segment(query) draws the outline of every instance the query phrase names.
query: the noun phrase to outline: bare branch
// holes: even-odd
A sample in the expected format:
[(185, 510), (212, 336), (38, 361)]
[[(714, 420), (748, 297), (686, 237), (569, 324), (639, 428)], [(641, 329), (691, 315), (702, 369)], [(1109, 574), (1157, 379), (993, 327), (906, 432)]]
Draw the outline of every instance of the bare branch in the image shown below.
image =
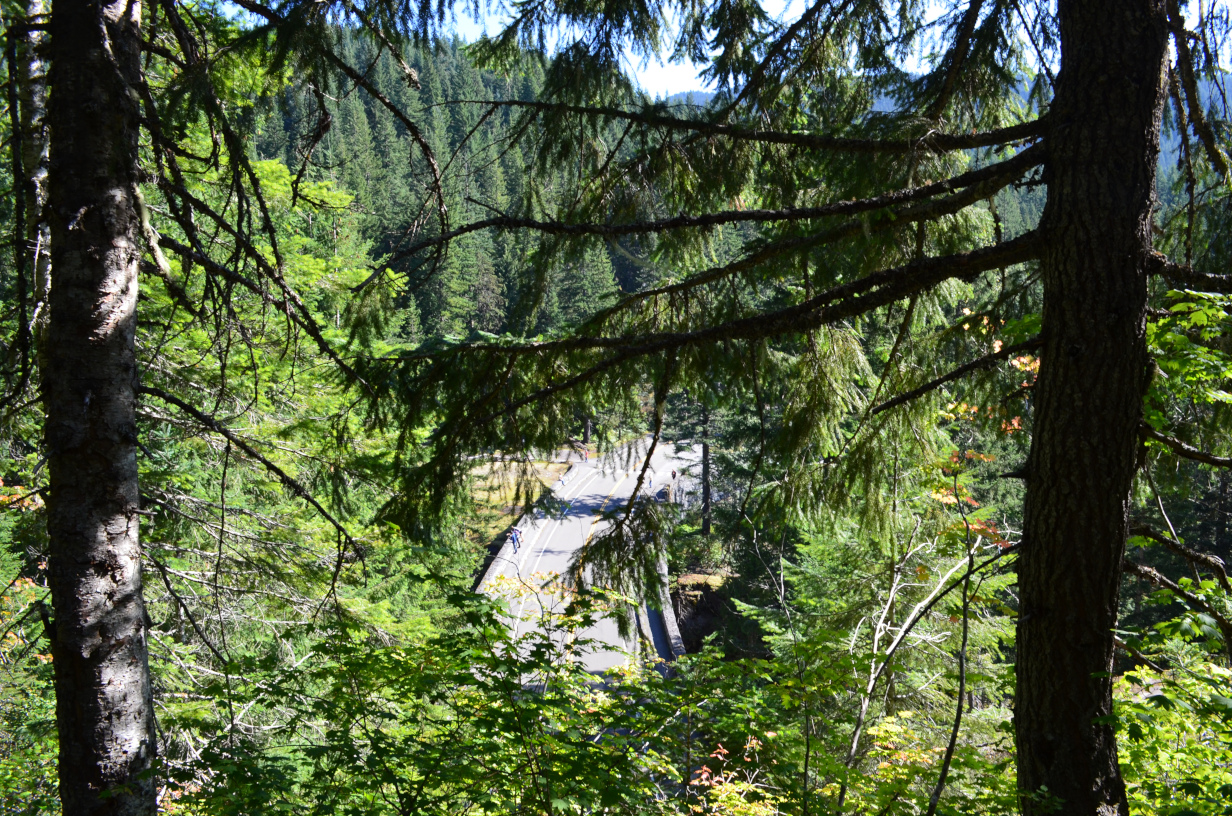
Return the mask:
[(171, 584), (165, 565), (151, 554), (147, 552), (145, 556), (158, 570), (166, 588), (176, 603), (185, 614), (194, 630), (202, 642), (213, 655), (222, 667), (227, 668), (230, 662), (213, 644), (199, 625), (188, 606)]
[[(257, 283), (215, 261), (206, 255), (163, 235), (159, 240), (163, 246), (200, 265), (213, 274), (238, 284), (277, 308), (289, 317), (291, 321), (311, 337), (320, 351), (324, 354), (348, 377), (359, 383), (367, 390), (367, 385), (350, 364), (344, 361), (324, 336), (323, 332), (301, 299), (287, 286), (283, 286), (283, 293), (288, 297), (278, 297)], [(232, 236), (245, 244), (249, 257), (257, 259), (259, 264), (266, 263), (258, 252), (240, 237)]]
[[(448, 232), (448, 213), (445, 201), (440, 170), (431, 146), (418, 125), (387, 97), (378, 90), (370, 80), (341, 58), (331, 49), (321, 49), (321, 55), (390, 112), (407, 130), (415, 142), (431, 171), (433, 196), (436, 200), (438, 218), (442, 232)], [(286, 18), (265, 5), (249, 0), (235, 0), (236, 4), (248, 11), (276, 25), (286, 23)], [(404, 71), (410, 71), (406, 76), (409, 82), (414, 77), (414, 83), (418, 85), (418, 77), (406, 65), (400, 54), (391, 48)], [(372, 28), (388, 46), (389, 42), (377, 28)], [(368, 26), (368, 21), (360, 15), (361, 21)]]
[(1122, 565), (1123, 571), (1144, 579), (1155, 585), (1169, 590), (1193, 607), (1203, 610), (1215, 620), (1225, 642), (1225, 647), (1232, 656), (1232, 622), (1219, 610), (1202, 598), (1186, 590), (1153, 568), (1125, 559)]
[(282, 483), (291, 493), (307, 502), (344, 538), (351, 552), (358, 556), (362, 553), (361, 546), (351, 535), (345, 526), (317, 501), (309, 490), (301, 483), (259, 452), (250, 444), (213, 417), (199, 410), (183, 400), (161, 389), (148, 386), (137, 386), (137, 393), (154, 397), (174, 406), (192, 417), (203, 426), (227, 439), (247, 455), (260, 463)]
[(1173, 284), (1179, 284), (1181, 288), (1189, 288), (1201, 291), (1232, 294), (1232, 276), (1206, 273), (1198, 271), (1187, 265), (1179, 264), (1156, 252), (1151, 259), (1152, 273), (1163, 277)]
[(1164, 668), (1147, 657), (1140, 651), (1122, 639), (1118, 636), (1114, 635), (1114, 645), (1131, 655), (1132, 657), (1156, 671), (1162, 673)]
[(345, 6), (362, 22), (364, 26), (386, 49), (387, 53), (396, 61), (403, 73), (404, 78), (408, 85), (416, 90), (420, 90), (421, 86), (417, 72), (407, 64), (401, 53), (390, 40), (382, 28), (374, 24), (355, 3), (347, 1)]
[(1218, 141), (1213, 129), (1203, 113), (1202, 104), (1196, 77), (1192, 53), (1189, 47), (1189, 33), (1184, 27), (1184, 19), (1181, 14), (1177, 0), (1169, 0), (1168, 7), (1169, 20), (1173, 28), (1173, 39), (1177, 52), (1177, 64), (1189, 114), (1190, 123), (1203, 145), (1212, 166), (1222, 177), (1227, 177), (1229, 170), (1227, 158), (1219, 146)]
[(1173, 537), (1155, 530), (1148, 525), (1141, 524), (1132, 526), (1129, 531), (1131, 535), (1142, 536), (1153, 540), (1184, 558), (1196, 567), (1203, 566), (1212, 571), (1224, 591), (1232, 594), (1232, 584), (1230, 584), (1223, 560), (1211, 554), (1195, 550), (1181, 543)]
[(6, 408), (20, 399), (31, 379), (31, 333), (27, 313), (29, 303), (26, 274), (28, 251), (26, 229), (26, 179), (23, 165), (22, 130), (19, 113), (16, 45), (18, 37), (22, 32), (19, 27), (10, 27), (6, 33), (5, 59), (8, 75), (6, 84), (11, 133), (10, 157), (14, 191), (12, 198), (14, 210), (11, 237), (18, 309), (15, 346), (18, 358), (18, 380), (0, 396), (0, 409)]
[(1232, 458), (1221, 457), (1197, 449), (1180, 440), (1163, 433), (1144, 423), (1140, 427), (1140, 434), (1144, 437), (1161, 443), (1183, 458), (1218, 467), (1232, 468)]

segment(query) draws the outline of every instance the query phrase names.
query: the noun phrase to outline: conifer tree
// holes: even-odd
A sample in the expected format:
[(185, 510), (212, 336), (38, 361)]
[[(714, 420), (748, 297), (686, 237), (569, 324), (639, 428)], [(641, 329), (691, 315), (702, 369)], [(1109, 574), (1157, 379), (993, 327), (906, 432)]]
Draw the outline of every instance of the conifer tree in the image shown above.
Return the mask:
[[(227, 362), (234, 341), (247, 346), (255, 366), (254, 340), (238, 315), (237, 289), (281, 313), (292, 330), (283, 352), (304, 338), (339, 371), (354, 373), (336, 352), (337, 335), (326, 327), (340, 316), (316, 311), (334, 296), (325, 286), (304, 296), (294, 287), (306, 259), (285, 257), (282, 249), (304, 244), (278, 235), (265, 182), (287, 201), (310, 192), (299, 178), (263, 175), (245, 139), (261, 81), (278, 84), (290, 59), (303, 69), (301, 93), (287, 95), (296, 138), (285, 143), (290, 165), (304, 167), (329, 129), (323, 91), (337, 71), (373, 92), (335, 39), (337, 18), (284, 17), (262, 5), (244, 4), (271, 24), (253, 37), (211, 7), (56, 1), (48, 16), (40, 3), (10, 25), (11, 46), (25, 33), (47, 31), (46, 50), (6, 52), (14, 135), (32, 137), (7, 142), (22, 192), (32, 184), (26, 219), (14, 224), (15, 265), (4, 272), (15, 282), (22, 317), (8, 322), (7, 355), (3, 417), (7, 428), (31, 424), (32, 386), (41, 387), (46, 475), (35, 487), (46, 497), (47, 575), (52, 604), (45, 620), (53, 657), (61, 803), (65, 814), (152, 814), (157, 810), (154, 768), (157, 744), (148, 656), (149, 623), (143, 592), (154, 559), (138, 538), (153, 484), (139, 484), (139, 455), (149, 455), (136, 403), (150, 400), (180, 415), (202, 435), (225, 440), (228, 456), (233, 445), (316, 513), (354, 558), (358, 546), (343, 523), (297, 479), (199, 405), (200, 389), (217, 388), (219, 406), (228, 395)], [(151, 341), (140, 353), (157, 357), (172, 323), (162, 324), (149, 339), (137, 321), (140, 269), (199, 330), (214, 333), (206, 348), (221, 359), (219, 383), (173, 378), (161, 389), (138, 366), (138, 336)], [(383, 42), (431, 27), (431, 21), (396, 18), (388, 6), (346, 7), (356, 25), (376, 17), (386, 27), (368, 33)], [(320, 261), (336, 279), (352, 275), (335, 234), (331, 256)], [(37, 58), (46, 57), (48, 164), (43, 167), (41, 67)], [(435, 168), (431, 147), (420, 137), (417, 156)], [(192, 607), (176, 596), (175, 614), (192, 619)], [(284, 146), (272, 138), (262, 148), (276, 152)], [(317, 104), (300, 111), (305, 95)], [(362, 115), (348, 124), (368, 126)], [(405, 119), (413, 141), (418, 129)]]
[(559, 311), (558, 320), (568, 325), (581, 324), (614, 300), (617, 288), (609, 257), (604, 246), (589, 246), (574, 260), (568, 262), (555, 272), (556, 287), (559, 291), (557, 307)]
[[(1180, 77), (1174, 105), (1217, 177), (1228, 165), (1196, 85), (1192, 40), (1212, 44), (1220, 17), (1208, 13), (1191, 33), (1177, 3), (1152, 0), (1058, 3), (1055, 17), (1044, 4), (974, 0), (945, 3), (938, 23), (926, 27), (923, 9), (872, 0), (854, 3), (822, 1), (788, 24), (718, 3), (685, 11), (676, 53), (713, 54), (707, 71), (720, 93), (707, 107), (684, 114), (641, 101), (617, 67), (624, 49), (654, 51), (663, 21), (661, 7), (570, 6), (569, 23), (580, 33), (564, 41), (544, 80), (549, 99), (501, 102), (541, 125), (540, 165), (577, 187), (546, 200), (543, 212), (488, 216), (454, 231), (523, 230), (561, 241), (639, 241), (673, 275), (627, 296), (571, 332), (541, 342), (465, 344), (432, 356), (374, 363), (370, 378), (394, 377), (419, 393), (403, 422), (419, 422), (416, 406), (459, 405), (437, 434), (433, 457), (406, 475), (406, 512), (414, 515), (458, 467), (462, 451), (501, 443), (499, 429), (515, 423), (530, 446), (551, 447), (598, 392), (618, 403), (636, 381), (653, 406), (651, 424), (658, 434), (667, 393), (703, 380), (757, 393), (757, 375), (738, 366), (769, 342), (799, 337), (816, 398), (808, 401), (784, 482), (836, 505), (850, 500), (853, 482), (868, 497), (894, 457), (885, 446), (919, 417), (919, 401), (957, 379), (1026, 353), (1040, 353), (1040, 378), (1032, 393), (1032, 448), (1020, 476), (1026, 480), (1025, 529), (1020, 558), (1016, 729), (1024, 813), (1123, 814), (1127, 808), (1110, 718), (1114, 634), (1131, 493), (1144, 439), (1162, 439), (1175, 453), (1189, 450), (1163, 430), (1142, 426), (1151, 370), (1146, 349), (1149, 294), (1186, 280), (1224, 291), (1228, 281), (1166, 260), (1152, 246), (1152, 208), (1167, 74)], [(838, 348), (844, 325), (903, 303), (935, 302), (940, 291), (999, 275), (1003, 297), (1034, 291), (1042, 298), (1041, 330), (971, 350), (968, 363), (947, 371), (912, 332), (911, 307), (901, 329), (916, 362), (894, 357), (874, 390), (852, 398), (833, 386), (863, 378)], [(988, 201), (1011, 184), (1045, 184), (1048, 201), (1038, 227), (1006, 240)], [(562, 10), (538, 6), (478, 50), (491, 65), (509, 64), (518, 45), (534, 49)], [(924, 75), (912, 76), (895, 61), (924, 29), (943, 33), (944, 47)], [(761, 225), (733, 259), (714, 261), (706, 231), (735, 224)], [(855, 436), (844, 441), (834, 413), (855, 411)], [(628, 154), (611, 148), (609, 126), (633, 146)], [(600, 541), (583, 558), (606, 563)], [(996, 298), (977, 307), (996, 317)], [(1024, 106), (1022, 82), (1034, 85)]]
[[(1219, 222), (1225, 185), (1189, 186), (1192, 202), (1174, 224), (1152, 223), (1162, 109), (1169, 95), (1190, 178), (1227, 179), (1224, 124), (1202, 101), (1200, 44), (1218, 54), (1219, 19), (1211, 12), (1188, 23), (1178, 3), (1155, 0), (1044, 3), (952, 0), (933, 26), (923, 5), (822, 0), (784, 24), (751, 7), (681, 5), (678, 53), (706, 57), (719, 94), (711, 104), (678, 109), (646, 101), (619, 70), (626, 53), (660, 49), (669, 7), (590, 3), (533, 6), (476, 53), (508, 75), (511, 97), (443, 107), (448, 100), (499, 94), (450, 42), (413, 57), (419, 93), (407, 72), (369, 70), (374, 54), (431, 31), (435, 17), (406, 18), (406, 6), (240, 5), (262, 23), (251, 32), (207, 9), (167, 1), (141, 32), (140, 6), (57, 5), (52, 16), (49, 209), (52, 275), (43, 380), (62, 791), (66, 813), (153, 813), (152, 720), (139, 554), (138, 397), (225, 444), (223, 475), (234, 445), (337, 534), (334, 575), (365, 554), (337, 513), (345, 501), (324, 501), (200, 404), (201, 382), (136, 372), (137, 269), (210, 336), (222, 362), (207, 389), (228, 403), (226, 348), (252, 341), (235, 307), (237, 291), (286, 321), (288, 350), (306, 342), (370, 408), (370, 425), (397, 432), (401, 486), (379, 518), (430, 536), (444, 525), (477, 450), (554, 449), (599, 413), (605, 435), (648, 427), (657, 446), (672, 393), (703, 386), (751, 406), (763, 428), (767, 369), (786, 393), (772, 456), (785, 506), (847, 509), (879, 529), (899, 445), (916, 445), (943, 391), (967, 376), (1039, 354), (1040, 378), (995, 398), (1022, 405), (1033, 444), (1023, 468), (1026, 529), (1019, 555), (1017, 746), (1025, 813), (1121, 814), (1128, 809), (1109, 715), (1118, 592), (1124, 559), (1130, 501), (1144, 446), (1225, 468), (1217, 411), (1179, 412), (1183, 387), (1151, 372), (1175, 364), (1157, 338), (1172, 331), (1178, 289), (1232, 291), (1218, 260), (1194, 256), (1194, 231)], [(631, 500), (624, 520), (586, 546), (577, 573), (610, 576), (620, 589), (658, 572), (653, 504)], [(297, 222), (304, 235), (281, 232), (272, 205), (314, 195), (362, 211), (383, 264), (368, 276), (355, 274), (365, 242)], [(259, 139), (259, 150), (286, 153), (281, 173), (253, 164), (242, 126), (256, 95), (233, 59), (287, 78), (285, 138)], [(993, 201), (1014, 184), (1047, 188), (1042, 220), (1007, 235)], [(408, 216), (389, 231), (386, 179), (394, 138), (407, 156)], [(24, 314), (11, 342), (8, 407), (29, 396), (30, 322)], [(923, 76), (906, 73), (895, 59), (933, 29), (944, 46)], [(891, 321), (896, 339), (875, 376), (858, 331)], [(569, 32), (541, 78), (528, 54), (566, 17)], [(17, 281), (32, 284), (28, 230), (15, 235)], [(993, 338), (1009, 302), (1041, 303)], [(311, 184), (334, 171), (356, 200)], [(319, 480), (336, 490), (345, 477), (330, 463)], [(955, 324), (934, 333), (917, 309)], [(307, 250), (325, 244), (327, 275)], [(946, 758), (929, 811), (945, 787)], [(845, 784), (830, 804), (843, 811)]]
[[(52, 7), (48, 123), (51, 132), (48, 200), (52, 266), (43, 389), (49, 469), (48, 525), (54, 618), (52, 650), (56, 681), (60, 792), (65, 814), (153, 814), (155, 785), (148, 773), (156, 755), (140, 558), (135, 403), (136, 370), (135, 321), (140, 236), (137, 159), (139, 109), (131, 88), (139, 83), (140, 5), (57, 1)], [(91, 111), (94, 125), (81, 127), (80, 112)]]

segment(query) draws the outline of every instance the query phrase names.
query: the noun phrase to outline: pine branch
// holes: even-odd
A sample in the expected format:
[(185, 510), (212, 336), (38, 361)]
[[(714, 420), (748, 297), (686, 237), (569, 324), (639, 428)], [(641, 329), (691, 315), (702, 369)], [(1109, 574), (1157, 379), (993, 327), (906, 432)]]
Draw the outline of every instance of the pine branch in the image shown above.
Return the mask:
[[(600, 326), (614, 315), (638, 303), (664, 296), (682, 293), (751, 269), (764, 262), (791, 252), (796, 252), (863, 234), (872, 234), (907, 224), (934, 219), (955, 213), (979, 201), (988, 199), (1020, 177), (1023, 172), (1036, 164), (1042, 154), (1036, 154), (1030, 149), (1007, 161), (964, 175), (968, 184), (962, 191), (943, 198), (885, 211), (884, 216), (872, 222), (862, 219), (852, 219), (814, 234), (778, 239), (734, 262), (706, 269), (680, 282), (627, 295), (617, 304), (595, 314), (583, 328)], [(420, 244), (425, 247), (441, 239), (433, 239)], [(973, 181), (970, 177), (976, 173), (982, 174)], [(599, 226), (595, 225), (560, 225), (565, 226)]]
[[(1005, 161), (919, 187), (904, 189), (869, 198), (835, 202), (814, 207), (732, 210), (696, 215), (680, 215), (670, 218), (619, 224), (581, 223), (502, 216), (481, 220), (420, 242), (397, 253), (389, 263), (394, 263), (428, 248), (443, 244), (465, 235), (487, 229), (512, 230), (530, 230), (549, 235), (570, 236), (597, 236), (609, 238), (658, 233), (678, 229), (706, 229), (732, 223), (794, 222), (838, 216), (849, 216), (926, 199), (956, 190), (980, 188), (977, 201), (990, 195), (983, 185), (999, 182), (998, 190), (1030, 169), (1042, 163), (1044, 156), (1042, 146), (1034, 146)], [(847, 237), (868, 227), (864, 222), (848, 222), (823, 234), (826, 241)], [(890, 213), (886, 223), (899, 224), (920, 219), (919, 213), (905, 209)], [(353, 288), (357, 291), (368, 285), (373, 277)], [(952, 208), (952, 198), (943, 200)]]
[[(904, 266), (876, 272), (857, 281), (835, 287), (803, 303), (772, 312), (734, 320), (688, 332), (606, 337), (580, 337), (514, 345), (480, 344), (457, 347), (454, 352), (471, 353), (477, 352), (521, 356), (552, 352), (608, 349), (615, 353), (579, 373), (509, 403), (503, 410), (469, 420), (480, 425), (589, 381), (608, 370), (639, 357), (685, 347), (741, 340), (752, 340), (806, 331), (863, 314), (933, 287), (950, 278), (969, 279), (983, 271), (1035, 259), (1041, 242), (1036, 231), (1009, 242), (964, 253), (925, 259)], [(440, 355), (412, 354), (402, 359), (436, 359)]]
[(976, 371), (992, 367), (997, 363), (1022, 352), (1033, 350), (1043, 344), (1039, 336), (1015, 345), (1003, 347), (1000, 351), (989, 354), (961, 366), (912, 390), (899, 395), (878, 405), (871, 411), (871, 415), (876, 415), (911, 401), (944, 385)]
[[(724, 109), (721, 114), (726, 115), (751, 94), (759, 89), (774, 61), (781, 57), (799, 33), (812, 23), (815, 17), (832, 4), (825, 2), (813, 2), (800, 16), (767, 50), (765, 55), (750, 75), (739, 94)], [(825, 43), (835, 19), (851, 5), (851, 0), (844, 0), (830, 16), (822, 36), (813, 40), (810, 44), (813, 48)], [(779, 83), (784, 82), (785, 78), (779, 76)]]
[(313, 129), (308, 134), (306, 146), (302, 147), (297, 146), (297, 152), (302, 153), (302, 160), (299, 168), (292, 178), (290, 208), (294, 209), (301, 196), (301, 188), (312, 161), (313, 154), (332, 127), (333, 118), (327, 107), (324, 93), (316, 83), (310, 83), (309, 86), (317, 105), (317, 122)]
[[(937, 586), (932, 593), (918, 604), (902, 627), (898, 629), (892, 642), (879, 663), (875, 678), (879, 680), (886, 670), (891, 665), (894, 654), (917, 624), (943, 599), (955, 589), (969, 582), (970, 578), (1009, 554), (1017, 554), (1020, 545), (1014, 545), (1003, 549), (978, 564), (974, 564), (972, 559), (967, 560), (968, 568), (959, 578), (943, 588), (942, 585), (955, 570), (951, 571)], [(963, 564), (960, 560), (955, 569)]]
[[(939, 119), (952, 98), (963, 66), (969, 54), (971, 39), (983, 5), (984, 0), (971, 0), (960, 24), (956, 39), (945, 55), (943, 62), (947, 68), (942, 86), (937, 98), (929, 108), (925, 115), (927, 119), (934, 120)], [(936, 802), (931, 800), (927, 816), (932, 816), (935, 810)]]
[(1031, 151), (1025, 151), (1014, 158), (998, 165), (1004, 172), (990, 175), (954, 194), (944, 198), (886, 211), (877, 220), (855, 218), (813, 234), (776, 240), (747, 256), (729, 264), (710, 268), (677, 283), (628, 295), (618, 304), (595, 315), (590, 322), (597, 325), (613, 314), (635, 303), (668, 295), (679, 294), (753, 268), (759, 264), (788, 253), (817, 247), (860, 235), (870, 235), (912, 223), (932, 220), (956, 213), (977, 202), (988, 199), (1016, 180), (1034, 164), (1034, 155), (1020, 166), (1010, 163)]
[(520, 100), (493, 100), (459, 99), (451, 103), (477, 104), (531, 109), (542, 112), (568, 113), (633, 121), (652, 127), (696, 133), (705, 136), (718, 136), (733, 140), (797, 146), (817, 150), (868, 154), (887, 153), (942, 153), (1005, 145), (1039, 137), (1044, 131), (1044, 117), (991, 131), (968, 134), (951, 134), (930, 132), (914, 139), (870, 139), (821, 135), (810, 133), (750, 129), (707, 121), (683, 119), (654, 112), (638, 112), (603, 106), (589, 107), (562, 103)]

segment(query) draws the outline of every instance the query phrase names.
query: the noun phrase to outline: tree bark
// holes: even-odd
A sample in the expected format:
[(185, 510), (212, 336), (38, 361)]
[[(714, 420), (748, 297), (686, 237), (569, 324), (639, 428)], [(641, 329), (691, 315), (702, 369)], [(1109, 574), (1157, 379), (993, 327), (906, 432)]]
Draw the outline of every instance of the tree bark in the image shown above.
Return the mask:
[(1019, 566), (1020, 602), (1015, 723), (1023, 814), (1127, 814), (1126, 792), (1119, 772), (1111, 712), (1113, 637), (1144, 393), (1148, 383), (1145, 325), (1147, 278), (1168, 27), (1163, 0), (1061, 0), (1058, 7), (1062, 55), (1047, 136), (1048, 201), (1040, 224), (1048, 239), (1040, 261), (1044, 288), (1042, 361), (1035, 399), (1035, 428), (1027, 470), (1024, 543)]
[[(26, 255), (32, 262), (34, 285), (31, 323), (37, 351), (42, 352), (46, 333), (50, 279), (50, 228), (46, 214), (49, 158), (47, 132), (47, 65), (44, 52), (48, 39), (45, 31), (35, 29), (25, 33), (17, 44), (17, 59), (22, 72), (18, 85), (24, 178), (24, 200)], [(46, 0), (27, 0), (26, 17), (30, 24), (46, 22), (48, 7)]]
[(702, 505), (701, 509), (702, 523), (701, 532), (703, 536), (711, 535), (712, 517), (711, 472), (710, 446), (708, 441), (709, 433), (709, 411), (703, 406), (702, 411), (702, 426), (701, 430), (702, 442)]
[(135, 207), (139, 114), (134, 88), (139, 78), (140, 3), (92, 0), (54, 0), (51, 23), (50, 92), (47, 115), (51, 141), (48, 198), (52, 268), (44, 389), (49, 476), (48, 525), (50, 544), (49, 572), (55, 616), (53, 650), (59, 741), (60, 793), (64, 814), (129, 816), (156, 812), (155, 787), (149, 772), (155, 749), (140, 560), (134, 392), (137, 371), (134, 344), (139, 222)]
[[(1227, 514), (1228, 478), (1226, 470), (1220, 469), (1218, 476), (1218, 490), (1215, 503), (1212, 549), (1216, 554), (1228, 561), (1228, 554), (1225, 550)], [(1232, 642), (1228, 646), (1232, 649)]]

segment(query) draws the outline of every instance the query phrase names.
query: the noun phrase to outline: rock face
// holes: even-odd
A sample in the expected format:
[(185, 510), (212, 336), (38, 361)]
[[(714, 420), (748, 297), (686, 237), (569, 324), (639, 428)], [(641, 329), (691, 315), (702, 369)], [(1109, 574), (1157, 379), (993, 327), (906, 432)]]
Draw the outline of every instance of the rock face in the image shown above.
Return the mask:
[(670, 593), (682, 639), (687, 653), (698, 653), (701, 649), (704, 639), (719, 628), (722, 616), (722, 603), (718, 592), (724, 582), (724, 576), (689, 573), (680, 577)]

